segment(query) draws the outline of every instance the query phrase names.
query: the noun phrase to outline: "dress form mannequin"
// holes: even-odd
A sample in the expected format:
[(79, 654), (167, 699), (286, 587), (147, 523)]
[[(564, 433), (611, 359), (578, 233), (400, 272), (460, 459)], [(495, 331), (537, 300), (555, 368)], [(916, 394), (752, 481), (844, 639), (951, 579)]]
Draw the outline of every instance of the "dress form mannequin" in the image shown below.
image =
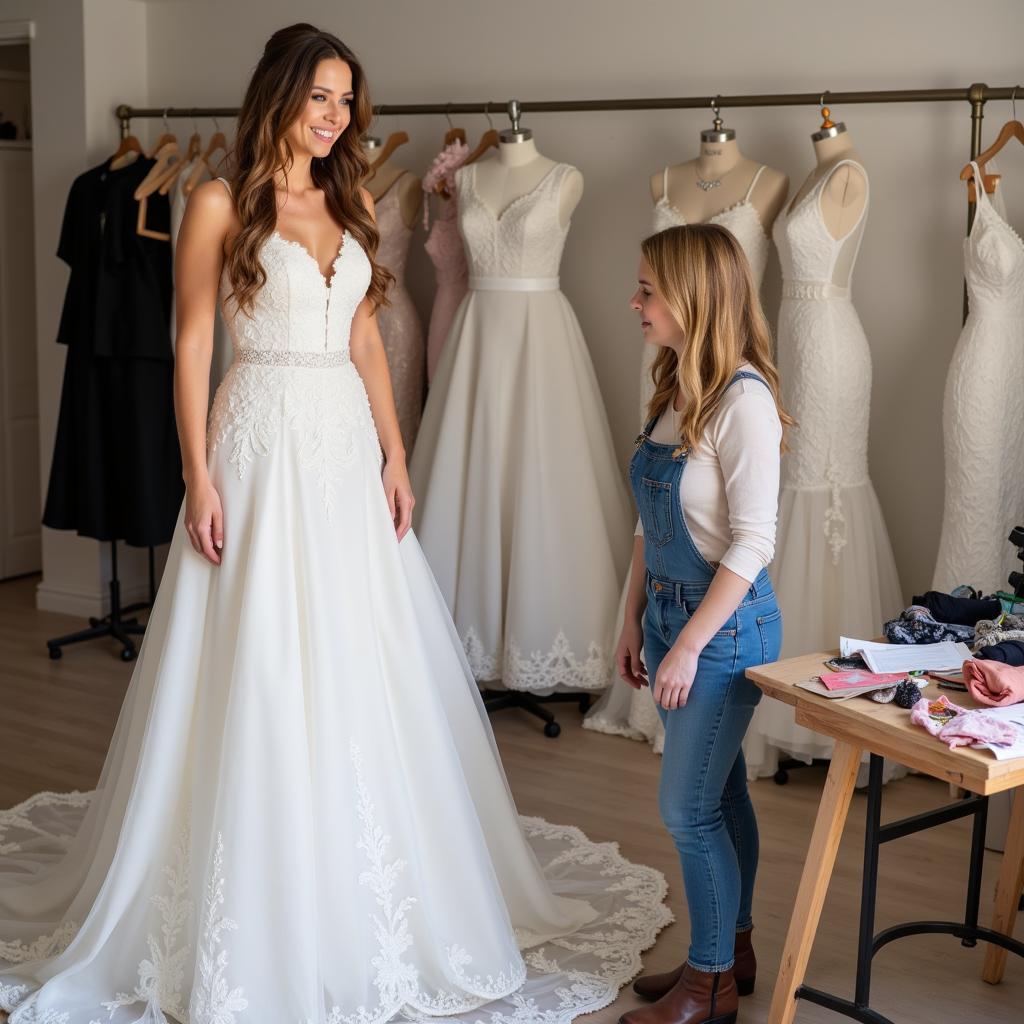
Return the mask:
[(375, 203), (395, 186), (402, 220), (406, 227), (411, 229), (419, 216), (423, 198), (420, 179), (406, 169), (394, 163), (389, 159), (379, 163), (380, 149), (380, 140), (373, 137), (365, 137), (362, 143), (363, 153), (372, 166), (370, 172), (364, 183), (369, 190)]
[[(707, 222), (723, 211), (743, 201), (751, 181), (762, 165), (742, 155), (732, 130), (702, 132), (699, 157), (670, 167), (668, 171), (668, 192), (664, 193), (665, 174), (660, 170), (650, 177), (651, 198), (656, 202), (663, 197), (687, 224)], [(749, 199), (760, 217), (766, 235), (770, 237), (772, 226), (782, 208), (788, 193), (789, 183), (787, 176), (774, 168), (765, 166)], [(722, 184), (709, 188), (700, 186), (716, 181)], [(720, 140), (711, 141), (714, 135), (720, 136)], [(716, 127), (721, 124), (716, 118)]]
[[(828, 178), (820, 194), (820, 207), (826, 229), (834, 239), (841, 239), (857, 224), (863, 212), (867, 198), (868, 185), (861, 158), (854, 147), (851, 136), (843, 123), (834, 123), (830, 120), (828, 107), (823, 107), (822, 114), (825, 119), (821, 129), (811, 135), (817, 162), (815, 168), (801, 186), (787, 210), (789, 214), (823, 179)], [(835, 280), (847, 280), (856, 254), (856, 246), (845, 246), (839, 257), (834, 274)], [(845, 164), (837, 169), (836, 165), (844, 161), (855, 161)]]
[[(475, 185), (480, 197), (498, 217), (516, 200), (533, 191), (557, 163), (539, 152), (529, 129), (519, 128), (518, 103), (512, 101), (513, 128), (501, 131), (497, 155), (479, 163), (476, 168)], [(583, 195), (583, 176), (577, 169), (573, 169), (564, 179), (559, 196), (559, 219), (564, 228)]]

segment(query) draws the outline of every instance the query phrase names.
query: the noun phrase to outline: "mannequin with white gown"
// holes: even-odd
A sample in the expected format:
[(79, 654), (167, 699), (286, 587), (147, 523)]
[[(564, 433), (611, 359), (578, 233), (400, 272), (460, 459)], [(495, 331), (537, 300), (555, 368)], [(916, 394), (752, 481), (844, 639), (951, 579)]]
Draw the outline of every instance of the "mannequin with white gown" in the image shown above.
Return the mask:
[(614, 679), (614, 633), (619, 587), (630, 558), (632, 517), (593, 366), (576, 316), (559, 287), (559, 266), (572, 212), (582, 194), (583, 180), (577, 168), (542, 157), (530, 136), (509, 141), (503, 136), (497, 156), (456, 170), (458, 217), (470, 267), (469, 290), (456, 313), (430, 389), (410, 472), (417, 499), (415, 525), (478, 682), (534, 693), (603, 689)]
[(98, 786), (92, 793), (40, 794), (0, 814), (0, 1006), (12, 1024), (164, 1024), (382, 1024), (398, 1014), (458, 1020), (558, 1024), (605, 1005), (640, 967), (639, 954), (670, 919), (661, 874), (623, 860), (612, 844), (592, 844), (577, 830), (517, 816), (472, 672), (414, 533), (398, 542), (381, 479), (381, 451), (364, 384), (349, 355), (349, 326), (370, 282), (370, 260), (347, 230), (327, 278), (308, 249), (274, 230), (259, 252), (267, 276), (250, 316), (239, 314), (224, 273), (219, 301), (235, 358), (215, 397), (208, 430), (207, 467), (224, 507), (224, 558), (216, 567), (192, 548), (180, 513), (164, 575)]

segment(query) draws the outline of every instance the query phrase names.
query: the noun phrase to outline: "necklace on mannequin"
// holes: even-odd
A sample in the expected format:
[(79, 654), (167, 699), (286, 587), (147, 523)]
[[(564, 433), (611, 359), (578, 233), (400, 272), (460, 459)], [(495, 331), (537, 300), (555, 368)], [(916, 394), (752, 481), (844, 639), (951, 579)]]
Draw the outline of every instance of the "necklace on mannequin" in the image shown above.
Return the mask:
[(694, 168), (696, 179), (696, 184), (702, 191), (707, 192), (721, 185), (722, 183), (721, 179), (706, 180), (701, 177), (695, 164)]

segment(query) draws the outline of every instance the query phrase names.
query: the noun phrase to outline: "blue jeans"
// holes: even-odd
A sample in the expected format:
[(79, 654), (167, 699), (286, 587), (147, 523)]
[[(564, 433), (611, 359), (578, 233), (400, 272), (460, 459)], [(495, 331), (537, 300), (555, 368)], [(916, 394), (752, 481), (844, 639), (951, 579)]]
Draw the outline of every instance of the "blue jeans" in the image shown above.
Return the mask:
[[(764, 593), (749, 595), (702, 652), (686, 706), (671, 710), (659, 709), (666, 733), (659, 794), (660, 813), (680, 855), (691, 928), (688, 962), (696, 970), (719, 973), (733, 966), (735, 933), (752, 928), (752, 902), (759, 850), (758, 828), (748, 790), (741, 744), (762, 692), (743, 674), (748, 667), (777, 660), (781, 646), (782, 621), (771, 587)], [(662, 660), (699, 603), (706, 585), (677, 584), (656, 592), (649, 581), (644, 622), (644, 653), (652, 689)]]

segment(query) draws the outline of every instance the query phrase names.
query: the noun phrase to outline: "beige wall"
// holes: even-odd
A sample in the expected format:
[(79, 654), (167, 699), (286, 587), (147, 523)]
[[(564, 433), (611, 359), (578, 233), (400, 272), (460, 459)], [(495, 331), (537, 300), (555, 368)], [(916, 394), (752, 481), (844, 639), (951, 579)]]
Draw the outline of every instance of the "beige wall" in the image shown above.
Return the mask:
[[(36, 175), (43, 445), (47, 466), (60, 378), (52, 373), (58, 352), (43, 352), (55, 329), (65, 278), (52, 257), (61, 208), (72, 175), (116, 145), (115, 102), (187, 105), (237, 104), (266, 36), (289, 20), (308, 20), (335, 31), (362, 56), (378, 102), (534, 99), (958, 86), (981, 80), (1000, 86), (1024, 80), (1020, 56), (1024, 6), (1014, 0), (977, 0), (970, 12), (951, 2), (865, 0), (860, 5), (742, 0), (701, 5), (662, 0), (625, 5), (602, 0), (522, 0), (517, 3), (391, 0), (371, 4), (299, 0), (286, 6), (264, 0), (140, 3), (135, 0), (0, 0), (0, 20), (12, 9), (84, 11), (83, 43), (48, 68), (48, 88), (70, 105), (61, 121), (35, 122), (45, 162)], [(855, 281), (855, 299), (871, 343), (875, 374), (871, 429), (871, 469), (896, 550), (905, 593), (929, 585), (940, 525), (942, 495), (941, 404), (943, 383), (960, 322), (964, 193), (957, 177), (970, 141), (967, 104), (838, 107), (871, 172), (872, 210)], [(544, 153), (577, 164), (587, 181), (563, 263), (563, 283), (588, 338), (622, 461), (636, 430), (639, 339), (626, 303), (635, 273), (636, 244), (650, 224), (649, 173), (693, 154), (707, 113), (687, 111), (527, 116)], [(728, 111), (745, 153), (783, 169), (797, 185), (812, 165), (809, 135), (818, 125), (814, 108)], [(444, 117), (384, 119), (382, 134), (401, 126), (413, 137), (400, 158), (422, 171), (440, 143)], [(1012, 152), (1005, 162), (1009, 211), (1024, 226), (1024, 154)], [(433, 280), (417, 235), (410, 272), (412, 290), (426, 312)], [(766, 284), (766, 302), (773, 320), (778, 303), (778, 266), (773, 257)], [(989, 105), (987, 139), (1010, 113), (1005, 103)], [(487, 123), (479, 116), (460, 119), (474, 138)], [(74, 94), (83, 79), (88, 85), (84, 98)], [(134, 40), (139, 54), (124, 62)], [(33, 59), (33, 79), (45, 76)]]

